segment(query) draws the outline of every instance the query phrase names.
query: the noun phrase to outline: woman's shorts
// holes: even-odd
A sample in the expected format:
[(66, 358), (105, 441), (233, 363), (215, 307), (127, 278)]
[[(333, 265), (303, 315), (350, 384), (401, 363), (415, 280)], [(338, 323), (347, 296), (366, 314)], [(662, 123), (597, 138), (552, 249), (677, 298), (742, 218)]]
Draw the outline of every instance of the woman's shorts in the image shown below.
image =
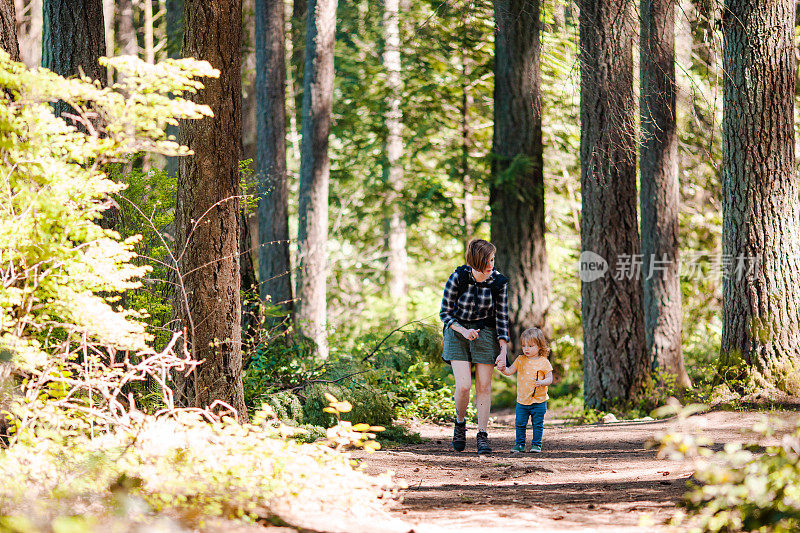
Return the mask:
[(490, 364), (494, 366), (496, 359), (500, 352), (500, 347), (495, 328), (483, 328), (479, 330), (479, 336), (477, 340), (469, 341), (459, 333), (455, 332), (452, 328), (447, 328), (444, 333), (444, 342), (442, 358), (446, 361), (469, 361), (473, 363)]

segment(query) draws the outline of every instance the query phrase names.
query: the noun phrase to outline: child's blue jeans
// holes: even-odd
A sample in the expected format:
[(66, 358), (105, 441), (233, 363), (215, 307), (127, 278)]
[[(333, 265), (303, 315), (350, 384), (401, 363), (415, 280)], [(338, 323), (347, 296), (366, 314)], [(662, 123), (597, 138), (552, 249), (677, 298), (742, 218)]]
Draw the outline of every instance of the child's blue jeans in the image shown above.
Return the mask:
[(516, 404), (516, 418), (515, 422), (516, 432), (516, 444), (524, 446), (526, 438), (526, 431), (528, 420), (531, 419), (533, 431), (532, 440), (532, 445), (538, 446), (542, 446), (543, 424), (544, 416), (547, 410), (547, 401), (539, 403), (534, 403), (530, 405)]

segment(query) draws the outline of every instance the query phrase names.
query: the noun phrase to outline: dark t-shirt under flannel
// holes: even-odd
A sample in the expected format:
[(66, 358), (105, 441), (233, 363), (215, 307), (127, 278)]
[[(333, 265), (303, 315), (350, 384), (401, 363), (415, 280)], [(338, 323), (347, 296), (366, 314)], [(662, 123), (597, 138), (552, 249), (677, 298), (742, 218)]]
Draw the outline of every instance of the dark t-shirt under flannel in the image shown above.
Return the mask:
[(494, 306), (495, 321), (498, 339), (510, 342), (509, 327), (507, 289), (506, 283), (499, 292), (499, 302), (493, 302), (491, 284), (497, 272), (495, 269), (486, 281), (476, 282), (470, 273), (471, 281), (456, 302), (458, 286), (458, 272), (454, 271), (446, 282), (440, 313), (440, 317), (444, 324), (445, 328), (449, 328), (455, 322), (476, 322), (485, 320), (490, 317)]

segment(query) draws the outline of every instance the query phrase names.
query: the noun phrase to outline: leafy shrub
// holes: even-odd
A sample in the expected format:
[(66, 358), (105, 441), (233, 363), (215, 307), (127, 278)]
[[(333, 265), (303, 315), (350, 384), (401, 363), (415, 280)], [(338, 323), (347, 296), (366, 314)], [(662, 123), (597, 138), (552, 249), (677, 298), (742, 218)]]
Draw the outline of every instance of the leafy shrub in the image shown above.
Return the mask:
[(265, 399), (266, 403), (272, 408), (279, 420), (285, 423), (292, 424), (302, 423), (303, 417), (303, 408), (298, 397), (287, 391), (282, 391), (266, 396)]
[[(697, 532), (734, 532), (738, 531), (793, 532), (800, 528), (800, 419), (795, 430), (783, 436), (780, 444), (763, 448), (756, 443), (727, 443), (722, 451), (712, 451), (713, 442), (702, 435), (687, 435), (679, 433), (666, 433), (658, 436), (659, 456), (678, 460), (686, 458), (695, 460), (697, 467), (683, 504), (689, 516), (677, 516), (673, 522)], [(751, 429), (763, 436), (769, 436), (784, 424), (765, 417)], [(705, 406), (691, 405), (682, 409), (678, 406), (670, 406), (663, 409), (679, 410), (678, 415), (684, 418), (698, 411)]]
[[(0, 246), (3, 277), (0, 292), (0, 342), (15, 352), (18, 364), (37, 364), (53, 349), (53, 345), (84, 334), (89, 340), (119, 349), (140, 350), (149, 339), (139, 319), (143, 313), (118, 306), (119, 293), (139, 286), (138, 279), (148, 268), (132, 264), (134, 239), (121, 241), (116, 233), (101, 228), (96, 222), (109, 205), (108, 196), (125, 188), (107, 178), (101, 170), (108, 164), (144, 149), (170, 155), (187, 154), (186, 149), (167, 139), (164, 130), (168, 123), (177, 124), (177, 118), (199, 118), (210, 114), (210, 109), (179, 97), (171, 100), (170, 94), (196, 90), (202, 85), (191, 78), (200, 75), (216, 75), (208, 63), (175, 59), (154, 67), (134, 58), (113, 58), (104, 62), (124, 75), (124, 82), (108, 89), (79, 78), (68, 80), (46, 70), (28, 70), (23, 64), (11, 62), (7, 53), (0, 53), (0, 158), (3, 170), (0, 187), (0, 204), (8, 207), (0, 212)], [(50, 104), (60, 99), (68, 103), (79, 117), (102, 116), (102, 125), (80, 118), (82, 130), (53, 115)]]
[(346, 387), (336, 384), (313, 384), (304, 391), (306, 398), (303, 410), (305, 423), (317, 426), (329, 427), (337, 422), (335, 415), (323, 411), (329, 404), (325, 394), (332, 395), (344, 401), (348, 401), (353, 407), (351, 411), (341, 415), (343, 420), (354, 422), (363, 422), (374, 425), (387, 426), (392, 424), (392, 408), (385, 394), (379, 390), (372, 390), (356, 387)]

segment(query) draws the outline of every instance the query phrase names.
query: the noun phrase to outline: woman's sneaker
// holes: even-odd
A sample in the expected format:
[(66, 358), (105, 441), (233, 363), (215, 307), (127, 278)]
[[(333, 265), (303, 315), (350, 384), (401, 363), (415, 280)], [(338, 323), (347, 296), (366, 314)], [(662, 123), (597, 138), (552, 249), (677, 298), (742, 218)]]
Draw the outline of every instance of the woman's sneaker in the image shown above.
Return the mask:
[(454, 425), (454, 430), (452, 443), (454, 450), (459, 451), (463, 451), (466, 446), (466, 419), (460, 423), (456, 421)]
[(532, 453), (541, 453), (542, 450), (542, 446), (532, 445), (530, 451)]
[(487, 432), (483, 431), (479, 431), (477, 434), (477, 454), (488, 454), (493, 451), (489, 445)]
[(523, 445), (517, 444), (511, 449), (511, 453), (520, 453), (525, 452), (525, 446)]

